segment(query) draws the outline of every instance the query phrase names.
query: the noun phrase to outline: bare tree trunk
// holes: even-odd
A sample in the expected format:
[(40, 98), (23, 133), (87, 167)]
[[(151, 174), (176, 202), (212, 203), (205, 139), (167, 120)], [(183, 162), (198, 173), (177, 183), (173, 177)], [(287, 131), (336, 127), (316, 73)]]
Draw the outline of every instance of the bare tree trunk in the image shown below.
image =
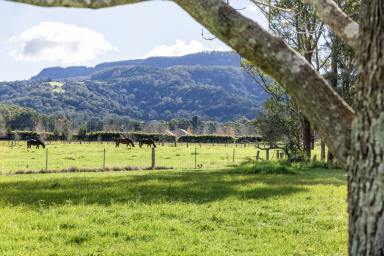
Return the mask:
[[(303, 122), (303, 127), (302, 125), (303, 131), (303, 147), (306, 159), (306, 160), (310, 161), (311, 159), (311, 148), (312, 136), (311, 125), (309, 121), (306, 117), (304, 117)], [(307, 62), (310, 63), (312, 62), (312, 52), (310, 48), (311, 45), (307, 41), (311, 39), (307, 38), (305, 39), (307, 40), (303, 46), (306, 52), (304, 56)]]
[(325, 155), (326, 147), (325, 147), (326, 145), (324, 141), (322, 139), (321, 141), (321, 155), (320, 153), (321, 157), (320, 156), (321, 160), (321, 161), (325, 161)]
[[(338, 84), (338, 62), (339, 56), (338, 51), (339, 39), (338, 39), (335, 34), (331, 35), (332, 40), (331, 51), (331, 70), (329, 74), (329, 81), (331, 86), (336, 90), (337, 90)], [(331, 153), (333, 152), (328, 151), (327, 158), (327, 162), (333, 162), (335, 156)]]
[(358, 96), (357, 115), (353, 123), (351, 142), (351, 151), (348, 163), (348, 171), (349, 231), (349, 249), (350, 255), (384, 255), (384, 0), (363, 0), (361, 7), (361, 48), (359, 52), (359, 62), (360, 82), (358, 86)]
[(303, 122), (303, 144), (306, 160), (311, 160), (311, 126), (307, 118), (304, 117)]

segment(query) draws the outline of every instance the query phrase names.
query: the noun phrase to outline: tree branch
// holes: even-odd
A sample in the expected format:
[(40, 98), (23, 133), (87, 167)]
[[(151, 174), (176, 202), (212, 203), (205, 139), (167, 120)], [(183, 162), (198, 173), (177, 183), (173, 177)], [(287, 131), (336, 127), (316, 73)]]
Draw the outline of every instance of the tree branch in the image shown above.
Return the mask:
[(258, 5), (260, 5), (275, 9), (286, 12), (292, 12), (292, 9), (288, 9), (273, 5), (266, 3), (256, 0), (250, 0), (253, 4)]
[[(263, 70), (283, 86), (315, 128), (325, 140), (342, 165), (346, 167), (349, 143), (350, 131), (354, 114), (353, 110), (346, 103), (310, 65), (303, 57), (287, 45), (283, 40), (272, 35), (255, 22), (245, 17), (221, 0), (173, 0), (214, 35), (230, 46), (243, 57)], [(138, 2), (138, 0), (66, 0), (17, 0), (15, 1), (48, 6), (57, 6), (61, 4), (68, 6), (97, 8), (107, 4), (111, 6), (115, 4), (132, 3)]]
[(340, 9), (334, 1), (330, 0), (303, 0), (303, 2), (307, 3), (313, 6), (317, 11), (318, 15), (322, 20), (325, 23), (330, 26), (333, 31), (343, 40), (355, 50), (357, 50), (359, 45), (359, 25)]
[(6, 1), (10, 1), (35, 5), (47, 7), (67, 7), (84, 8), (88, 8), (95, 9), (115, 6), (135, 3), (148, 1), (150, 0), (8, 0)]

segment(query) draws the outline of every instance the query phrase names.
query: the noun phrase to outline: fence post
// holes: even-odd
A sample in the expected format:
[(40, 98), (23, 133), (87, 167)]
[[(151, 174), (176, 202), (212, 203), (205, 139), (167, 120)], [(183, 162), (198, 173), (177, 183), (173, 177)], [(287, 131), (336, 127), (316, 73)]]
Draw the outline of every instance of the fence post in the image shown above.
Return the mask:
[(155, 149), (153, 146), (152, 151), (152, 159), (151, 168), (154, 169), (155, 167), (156, 162), (155, 164), (156, 159), (155, 154)]
[(233, 165), (235, 162), (235, 147), (233, 150), (233, 155), (232, 159), (233, 161)]
[(105, 169), (105, 168), (106, 164), (105, 166), (106, 158), (106, 150), (104, 147), (103, 156), (103, 169)]
[(266, 152), (266, 160), (269, 160), (269, 149), (267, 149)]
[(45, 169), (47, 172), (48, 168), (48, 149), (46, 149), (46, 156)]
[(194, 164), (196, 170), (197, 168), (197, 149), (195, 146), (195, 153)]

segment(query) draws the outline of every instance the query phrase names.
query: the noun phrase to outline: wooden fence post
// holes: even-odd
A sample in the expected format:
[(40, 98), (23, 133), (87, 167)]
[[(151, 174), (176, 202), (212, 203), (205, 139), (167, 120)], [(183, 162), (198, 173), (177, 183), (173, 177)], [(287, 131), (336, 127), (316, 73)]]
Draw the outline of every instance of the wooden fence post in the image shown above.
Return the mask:
[(233, 165), (235, 162), (235, 149), (233, 149), (233, 155), (232, 159), (233, 161)]
[(46, 156), (45, 169), (47, 172), (48, 168), (48, 149), (46, 149)]
[(104, 147), (103, 156), (103, 169), (105, 169), (106, 155), (106, 150)]
[(153, 146), (152, 151), (152, 159), (151, 168), (154, 169), (155, 169), (156, 164), (155, 161), (156, 163), (155, 149)]
[(269, 160), (269, 149), (267, 149), (266, 152), (266, 160)]
[(195, 146), (195, 151), (194, 164), (196, 170), (197, 168), (197, 149)]

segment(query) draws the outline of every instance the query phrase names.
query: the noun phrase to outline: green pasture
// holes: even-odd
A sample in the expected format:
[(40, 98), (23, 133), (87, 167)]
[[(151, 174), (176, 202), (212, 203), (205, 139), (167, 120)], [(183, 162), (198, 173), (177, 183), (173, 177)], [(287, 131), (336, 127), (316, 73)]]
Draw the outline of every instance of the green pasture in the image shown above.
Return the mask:
[(310, 168), (301, 166), (289, 167), (281, 166), (275, 163), (249, 163), (233, 168), (200, 170), (133, 171), (127, 172), (41, 174), (0, 176), (0, 255), (207, 255), (347, 255), (346, 176), (343, 170)]
[[(138, 146), (130, 148), (120, 144), (120, 148), (115, 148), (114, 143), (86, 143), (80, 144), (77, 142), (70, 143), (56, 142), (52, 142), (47, 145), (48, 155), (48, 170), (58, 170), (72, 168), (101, 168), (104, 164), (104, 149), (105, 151), (105, 166), (109, 168), (130, 166), (143, 168), (151, 166), (152, 158), (152, 153), (151, 148), (146, 147), (140, 148)], [(155, 154), (156, 158), (156, 166), (167, 167), (178, 169), (188, 169), (195, 168), (195, 160), (197, 169), (223, 168), (232, 166), (243, 162), (247, 160), (255, 160), (258, 149), (252, 144), (243, 145), (203, 144), (179, 144), (175, 148), (173, 144), (158, 144)], [(26, 149), (26, 142), (20, 141), (15, 144), (11, 142), (4, 141), (0, 143), (0, 172), (3, 174), (11, 173), (20, 170), (28, 170), (37, 171), (46, 168), (46, 157), (47, 151), (44, 149)], [(275, 160), (277, 156), (276, 150), (271, 150), (269, 154), (271, 160)], [(317, 155), (318, 160), (320, 156), (318, 145), (312, 153)], [(260, 151), (260, 157), (266, 160), (266, 151)]]

